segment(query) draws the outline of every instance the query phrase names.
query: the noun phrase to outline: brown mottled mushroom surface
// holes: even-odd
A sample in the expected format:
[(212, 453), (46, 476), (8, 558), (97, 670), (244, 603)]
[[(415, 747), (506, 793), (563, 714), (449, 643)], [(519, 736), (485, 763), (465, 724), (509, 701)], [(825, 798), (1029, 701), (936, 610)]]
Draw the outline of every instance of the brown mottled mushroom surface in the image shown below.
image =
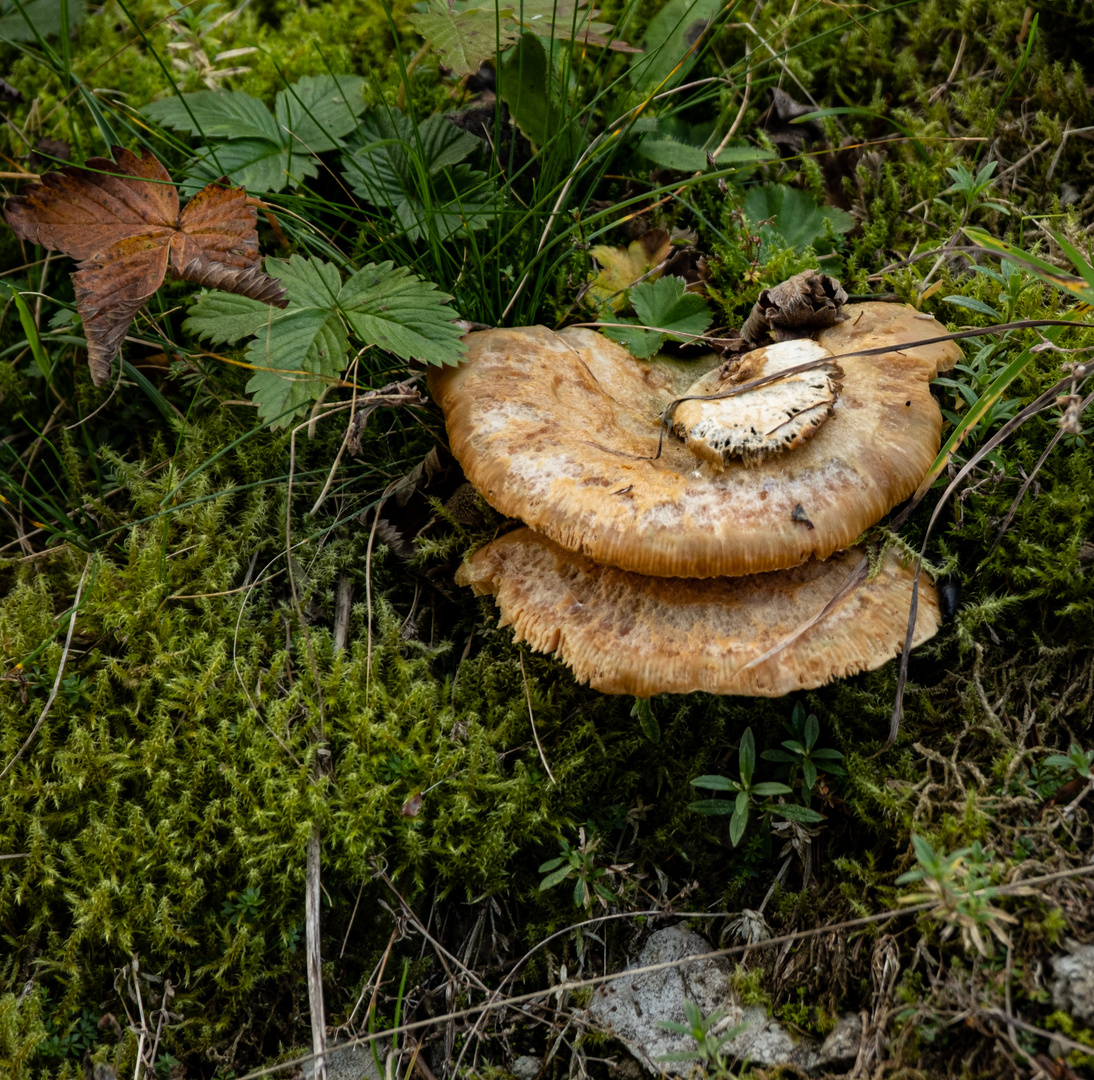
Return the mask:
[[(643, 695), (697, 692), (775, 697), (882, 665), (900, 651), (906, 634), (914, 567), (904, 567), (894, 552), (887, 553), (875, 578), (862, 578), (836, 598), (862, 560), (863, 552), (852, 548), (823, 562), (812, 561), (792, 569), (744, 577), (703, 580), (648, 577), (598, 565), (523, 527), (481, 548), (459, 571), (456, 580), (483, 595), (493, 595), (501, 611), (501, 626), (512, 625), (516, 637), (540, 652), (554, 652), (571, 667), (577, 679), (604, 693)], [(914, 646), (936, 633), (940, 619), (935, 588), (925, 577), (921, 579)], [(790, 636), (793, 641), (772, 655), (768, 654)]]
[(733, 461), (719, 472), (696, 458), (670, 433), (656, 461), (661, 412), (703, 374), (720, 366), (717, 357), (683, 363), (659, 357), (644, 363), (592, 330), (572, 328), (556, 333), (543, 327), (491, 330), (468, 335), (468, 361), (457, 367), (429, 371), (430, 390), (444, 411), (451, 447), (470, 481), (499, 512), (520, 519), (562, 545), (604, 564), (654, 576), (703, 577), (746, 574), (794, 566), (812, 558), (823, 559), (844, 547), (915, 490), (940, 448), (941, 415), (928, 387), (931, 379), (961, 354), (955, 345), (900, 350), (900, 344), (945, 332), (942, 327), (899, 305), (873, 303), (847, 306), (848, 319), (819, 335), (820, 344), (832, 353), (884, 345), (893, 349), (880, 356), (842, 358), (843, 384), (830, 416), (811, 439), (794, 449), (749, 466)]

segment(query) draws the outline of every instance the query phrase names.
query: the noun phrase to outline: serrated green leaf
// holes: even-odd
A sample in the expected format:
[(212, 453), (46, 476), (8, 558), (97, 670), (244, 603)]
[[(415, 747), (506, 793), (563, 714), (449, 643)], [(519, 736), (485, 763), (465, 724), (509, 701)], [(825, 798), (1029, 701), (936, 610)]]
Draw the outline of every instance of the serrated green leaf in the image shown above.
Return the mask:
[(604, 334), (625, 347), (633, 356), (639, 359), (646, 359), (655, 354), (664, 340), (664, 335), (656, 331), (648, 331), (624, 324), (634, 321), (620, 318), (619, 323), (625, 325), (614, 325), (602, 327)]
[(418, 125), (418, 135), (421, 145), (421, 158), (434, 173), (463, 161), (481, 145), (481, 141), (469, 132), (463, 130), (440, 114), (434, 114)]
[(291, 155), (285, 147), (268, 139), (247, 138), (230, 140), (211, 146), (198, 148), (196, 156), (187, 166), (185, 180), (178, 186), (183, 194), (191, 196), (207, 184), (226, 174), (232, 183), (254, 192), (276, 192), (282, 190), (291, 180), (296, 182), (317, 175), (318, 170), (314, 159), (300, 155)]
[[(598, 12), (582, 0), (514, 0), (510, 7), (511, 17), (522, 29), (542, 37), (566, 41), (574, 40), (600, 46), (607, 46), (615, 25), (609, 23), (593, 21), (591, 17)], [(636, 52), (621, 42), (615, 41), (612, 46)]]
[(457, 313), (447, 305), (451, 297), (403, 268), (387, 263), (365, 266), (344, 284), (338, 298), (340, 310), (363, 343), (379, 345), (404, 360), (415, 359), (437, 365), (456, 365), (467, 351), (461, 339), (463, 332), (456, 324)]
[(248, 344), (247, 359), (257, 369), (245, 387), (254, 399), (262, 420), (271, 422), (274, 429), (286, 426), (319, 396), (329, 382), (340, 375), (347, 361), (347, 336), (345, 328), (335, 312), (319, 308), (290, 308), (283, 312), (279, 312), (265, 329)]
[(247, 386), (264, 421), (273, 421), (273, 428), (287, 426), (346, 367), (348, 338), (336, 306), (341, 280), (336, 268), (325, 262), (294, 256), (287, 262), (266, 259), (266, 271), (281, 281), (287, 292), (288, 308), (281, 310), (244, 297), (219, 292), (201, 293), (183, 327), (206, 341), (233, 342), (254, 334), (246, 350), (247, 361), (256, 369)]
[(273, 318), (248, 345), (247, 358), (257, 369), (246, 386), (257, 404), (262, 420), (275, 420), (273, 428), (286, 426), (321, 394), (330, 381), (341, 375), (347, 361), (348, 335), (336, 308), (341, 282), (337, 268), (320, 260), (293, 255), (287, 263), (266, 259), (266, 272), (279, 279), (286, 290), (289, 306)]
[(259, 333), (280, 311), (250, 298), (218, 291), (202, 292), (191, 306), (183, 327), (185, 331), (211, 343), (232, 343)]
[(414, 134), (412, 122), (397, 108), (375, 110), (361, 119), (356, 138), (362, 144), (351, 154), (344, 155), (343, 162), (347, 178), (356, 194), (377, 206), (393, 208), (411, 186), (410, 168), (408, 155), (413, 145)]
[[(637, 357), (645, 358), (655, 353), (667, 337), (685, 341), (705, 332), (711, 321), (711, 315), (703, 296), (686, 292), (686, 284), (681, 277), (667, 276), (654, 281), (642, 282), (630, 289), (631, 302), (637, 315), (636, 326), (608, 326), (603, 329), (608, 336), (624, 345)], [(640, 329), (641, 326), (656, 328), (652, 330)], [(620, 319), (621, 324), (632, 320)]]
[[(5, 0), (0, 5), (0, 40), (12, 42), (31, 42), (36, 40), (32, 27), (43, 37), (53, 37), (62, 32), (62, 16), (60, 0), (25, 0), (22, 13), (11, 0)], [(68, 0), (68, 32), (72, 31), (86, 16), (86, 0)]]
[(187, 180), (179, 187), (187, 195), (222, 175), (228, 175), (232, 182), (253, 191), (276, 192), (319, 174), (315, 154), (343, 146), (342, 137), (353, 129), (365, 105), (363, 94), (364, 80), (358, 76), (307, 76), (277, 93), (274, 116), (262, 102), (243, 91), (201, 91), (168, 98), (144, 107), (142, 114), (161, 125), (209, 139), (212, 144), (200, 148), (187, 169)]
[(636, 51), (622, 42), (611, 39), (613, 24), (592, 21), (592, 7), (569, 0), (483, 0), (475, 3), (447, 3), (443, 0), (430, 0), (427, 11), (408, 15), (408, 20), (439, 55), (442, 63), (460, 75), (472, 74), (484, 62), (517, 43), (523, 32), (528, 31), (537, 36), (565, 41), (578, 40), (588, 45), (607, 46), (625, 51)]
[(284, 141), (277, 123), (264, 103), (243, 91), (220, 91), (205, 90), (166, 98), (141, 108), (142, 115), (163, 126), (204, 138), (219, 137), (229, 139), (259, 138), (269, 140), (280, 146)]
[(280, 280), (286, 291), (289, 306), (281, 311), (247, 298), (216, 292), (200, 295), (184, 327), (208, 341), (236, 341), (255, 334), (247, 349), (247, 359), (256, 369), (246, 388), (253, 395), (262, 419), (284, 427), (342, 373), (347, 360), (347, 322), (364, 344), (378, 345), (403, 359), (417, 358), (435, 364), (456, 364), (465, 351), (448, 295), (392, 263), (366, 266), (343, 285), (336, 266), (295, 255), (287, 262), (266, 259), (266, 272)]
[(450, 10), (445, 0), (432, 0), (428, 12), (408, 15), (408, 20), (438, 54), (442, 64), (461, 76), (474, 73), (484, 61), (493, 58), (495, 53), (517, 43), (521, 30), (511, 19), (512, 7), (497, 8), (493, 5), (470, 8), (459, 12)]
[(408, 239), (415, 240), (427, 234), (442, 241), (485, 227), (497, 212), (499, 191), (490, 188), (487, 175), (462, 164), (440, 174), (432, 180), (431, 196), (439, 200), (428, 204), (422, 199), (402, 198), (395, 207), (395, 216), (402, 226)]
[[(744, 215), (753, 225), (758, 226), (760, 235), (770, 244), (775, 233), (783, 245), (800, 253), (827, 236), (829, 225), (834, 233), (844, 233), (853, 228), (856, 221), (851, 215), (837, 208), (818, 205), (811, 195), (785, 185), (775, 184), (755, 187), (750, 191), (743, 208)], [(774, 224), (759, 226), (759, 222), (773, 219)]]
[(489, 187), (485, 174), (457, 164), (478, 148), (480, 141), (436, 113), (414, 128), (413, 123), (395, 108), (377, 111), (361, 121), (358, 138), (365, 144), (342, 159), (346, 175), (356, 194), (377, 206), (392, 209), (409, 240), (415, 240), (427, 233), (442, 240), (484, 226), (496, 211), (497, 191)]
[(277, 93), (275, 101), (275, 119), (286, 145), (295, 152), (320, 153), (341, 146), (341, 139), (356, 127), (358, 117), (365, 109), (364, 90), (366, 79), (349, 75), (337, 76), (325, 75), (306, 76)]
[(294, 254), (286, 263), (270, 258), (266, 260), (267, 273), (279, 279), (286, 291), (291, 307), (314, 307), (331, 309), (337, 304), (342, 287), (340, 274), (335, 266), (317, 259), (307, 259)]
[(686, 282), (681, 278), (674, 276), (666, 276), (654, 281), (642, 282), (631, 289), (630, 296), (636, 315), (642, 324), (655, 327), (673, 337), (687, 340), (689, 336), (703, 334), (710, 324), (712, 316), (702, 295), (686, 292)]

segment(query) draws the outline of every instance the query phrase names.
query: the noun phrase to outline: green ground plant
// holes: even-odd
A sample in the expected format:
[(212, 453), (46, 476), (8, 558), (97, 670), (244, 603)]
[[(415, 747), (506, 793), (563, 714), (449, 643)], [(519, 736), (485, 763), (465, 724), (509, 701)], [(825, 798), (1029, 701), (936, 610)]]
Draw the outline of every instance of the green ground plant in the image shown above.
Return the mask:
[[(0, 1072), (75, 1079), (87, 1063), (178, 1077), (237, 1077), (310, 1046), (305, 895), (309, 837), (321, 834), (321, 968), (330, 1036), (384, 1034), (380, 1064), (407, 1076), (416, 1054), (440, 1077), (502, 1075), (520, 1054), (535, 1054), (547, 1076), (610, 1074), (570, 1038), (566, 992), (550, 993), (552, 1016), (506, 1010), (401, 1036), (390, 1028), (510, 994), (617, 967), (676, 912), (759, 912), (775, 935), (895, 909), (909, 884), (934, 904), (924, 922), (805, 939), (783, 959), (752, 942), (738, 982), (786, 1018), (870, 1011), (890, 1070), (918, 1076), (999, 1076), (1051, 1043), (1036, 1034), (1016, 1049), (996, 1017), (963, 1022), (988, 1001), (1086, 1045), (1090, 1038), (1032, 973), (1068, 939), (1089, 936), (1093, 906), (1081, 878), (1005, 898), (1002, 883), (1083, 867), (1093, 839), (1087, 804), (1094, 607), (1094, 459), (1085, 425), (1094, 176), (1089, 5), (922, 0), (880, 7), (778, 0), (755, 8), (694, 0), (504, 5), (257, 1), (247, 5), (36, 1), (35, 35), (15, 5), (0, 8), (6, 91), (0, 140), (7, 194), (24, 191), (27, 177), (122, 146), (153, 150), (185, 193), (226, 172), (258, 199), (260, 248), (291, 294), (285, 314), (174, 281), (158, 291), (132, 325), (111, 387), (91, 386), (68, 261), (0, 235)], [(781, 700), (665, 696), (643, 702), (592, 693), (551, 657), (528, 653), (452, 580), (458, 559), (502, 524), (481, 504), (464, 514), (439, 415), (422, 397), (419, 361), (453, 363), (467, 326), (600, 322), (640, 354), (738, 326), (761, 290), (806, 267), (834, 274), (857, 296), (896, 296), (969, 331), (963, 363), (936, 384), (950, 441), (935, 488), (901, 532), (917, 548), (945, 484), (1030, 404), (1066, 378), (1065, 390), (979, 461), (941, 509), (927, 552), (962, 588), (950, 625), (912, 657), (901, 737), (880, 756), (897, 686), (896, 665)], [(606, 258), (660, 229), (685, 265), (597, 296)], [(707, 1075), (732, 1075), (715, 1017), (682, 1016)], [(781, 126), (770, 105), (777, 88), (818, 115)], [(1067, 316), (1076, 327), (989, 332), (993, 324)], [(891, 936), (901, 979), (874, 985)], [(378, 295), (394, 282), (406, 304), (398, 318)], [(404, 383), (399, 405), (366, 397)]]

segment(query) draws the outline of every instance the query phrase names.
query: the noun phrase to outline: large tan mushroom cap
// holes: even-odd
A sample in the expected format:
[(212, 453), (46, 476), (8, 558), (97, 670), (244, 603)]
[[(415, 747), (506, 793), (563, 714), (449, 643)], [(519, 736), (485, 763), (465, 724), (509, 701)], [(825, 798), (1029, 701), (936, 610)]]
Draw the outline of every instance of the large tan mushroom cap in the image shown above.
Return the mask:
[(704, 577), (739, 575), (793, 566), (843, 548), (916, 489), (940, 447), (941, 414), (929, 391), (929, 380), (961, 354), (955, 345), (896, 351), (900, 343), (938, 335), (943, 329), (907, 307), (873, 303), (847, 306), (848, 320), (818, 335), (821, 344), (832, 353), (877, 346), (894, 346), (886, 355), (842, 359), (843, 387), (828, 421), (804, 445), (748, 467), (732, 462), (720, 473), (699, 462), (676, 437), (667, 434), (660, 459), (655, 460), (661, 411), (720, 360), (679, 362), (660, 357), (644, 363), (594, 331), (572, 328), (556, 333), (542, 327), (491, 330), (468, 335), (469, 360), (457, 367), (430, 370), (430, 389), (445, 413), (451, 447), (470, 481), (498, 511), (526, 522), (568, 549), (586, 554), (597, 562), (655, 576)]
[[(598, 565), (523, 527), (481, 548), (458, 572), (457, 581), (496, 598), (503, 626), (513, 625), (516, 637), (538, 651), (555, 653), (572, 668), (576, 678), (601, 692), (638, 695), (693, 692), (774, 697), (881, 666), (901, 650), (906, 632), (914, 573), (890, 550), (875, 578), (861, 580), (836, 600), (820, 619), (772, 656), (767, 653), (823, 612), (862, 560), (862, 550), (845, 551), (826, 561), (754, 576), (705, 580), (651, 578)], [(940, 619), (935, 587), (921, 578), (914, 645), (924, 642), (937, 631)]]

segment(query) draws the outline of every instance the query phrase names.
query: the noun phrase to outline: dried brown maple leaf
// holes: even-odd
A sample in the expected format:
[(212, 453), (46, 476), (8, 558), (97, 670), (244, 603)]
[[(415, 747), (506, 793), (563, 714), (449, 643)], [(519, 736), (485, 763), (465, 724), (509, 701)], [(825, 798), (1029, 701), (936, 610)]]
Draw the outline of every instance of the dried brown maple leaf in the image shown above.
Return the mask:
[(169, 266), (175, 278), (239, 294), (279, 307), (288, 305), (282, 285), (260, 269), (255, 208), (248, 204), (245, 189), (227, 186), (225, 177), (200, 190), (180, 212), (178, 192), (161, 163), (148, 151), (138, 155), (114, 146), (114, 160), (89, 158), (83, 167), (68, 167), (45, 175), (21, 195), (7, 200), (5, 218), (20, 238), (80, 260), (74, 275), (77, 305), (87, 340), (89, 366), (95, 385), (103, 385), (133, 317), (163, 283)]

